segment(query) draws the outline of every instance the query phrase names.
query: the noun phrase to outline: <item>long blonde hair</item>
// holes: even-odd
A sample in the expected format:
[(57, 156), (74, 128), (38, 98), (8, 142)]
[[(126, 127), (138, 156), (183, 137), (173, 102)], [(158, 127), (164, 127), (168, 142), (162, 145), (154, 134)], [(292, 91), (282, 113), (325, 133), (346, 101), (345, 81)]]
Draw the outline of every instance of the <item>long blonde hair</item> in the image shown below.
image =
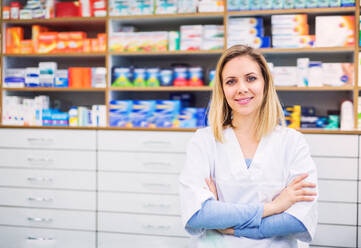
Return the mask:
[(222, 55), (218, 62), (216, 70), (215, 82), (213, 86), (211, 103), (208, 117), (208, 121), (217, 142), (224, 142), (223, 129), (228, 126), (233, 127), (232, 122), (232, 110), (228, 104), (225, 97), (223, 87), (222, 74), (225, 64), (234, 58), (244, 56), (248, 56), (254, 60), (260, 67), (265, 84), (264, 87), (264, 97), (258, 114), (256, 128), (255, 126), (257, 140), (260, 140), (264, 136), (273, 131), (278, 124), (285, 125), (284, 114), (274, 86), (273, 79), (264, 57), (254, 49), (248, 46), (242, 45), (236, 45), (227, 49)]

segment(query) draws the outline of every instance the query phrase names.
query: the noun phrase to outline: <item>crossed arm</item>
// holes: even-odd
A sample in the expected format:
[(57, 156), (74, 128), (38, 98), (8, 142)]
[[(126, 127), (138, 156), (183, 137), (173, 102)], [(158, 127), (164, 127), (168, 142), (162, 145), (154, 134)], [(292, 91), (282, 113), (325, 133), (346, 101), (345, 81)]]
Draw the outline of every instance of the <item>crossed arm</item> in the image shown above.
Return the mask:
[(216, 229), (224, 234), (234, 235), (238, 237), (245, 237), (255, 239), (259, 239), (277, 236), (282, 236), (306, 231), (304, 225), (296, 218), (288, 214), (283, 212), (289, 208), (295, 203), (301, 201), (314, 201), (313, 196), (317, 194), (304, 188), (315, 188), (314, 184), (303, 181), (309, 175), (305, 174), (294, 179), (271, 203), (253, 205), (249, 204), (238, 204), (222, 202), (217, 201), (217, 193), (215, 185), (212, 179), (206, 179), (207, 184), (216, 199), (209, 199), (203, 203), (202, 207), (199, 211), (195, 213), (187, 223), (187, 228), (202, 229)]

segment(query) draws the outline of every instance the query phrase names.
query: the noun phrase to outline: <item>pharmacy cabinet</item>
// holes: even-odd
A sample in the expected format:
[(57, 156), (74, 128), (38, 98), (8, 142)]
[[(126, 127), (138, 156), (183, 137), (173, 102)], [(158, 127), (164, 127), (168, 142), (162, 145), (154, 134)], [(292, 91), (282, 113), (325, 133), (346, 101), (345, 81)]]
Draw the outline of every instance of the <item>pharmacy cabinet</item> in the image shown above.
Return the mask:
[(326, 246), (339, 247), (355, 247), (357, 246), (356, 242), (357, 238), (357, 226), (335, 225), (319, 224), (317, 227), (315, 237), (312, 243), (314, 245)]
[(81, 248), (96, 247), (96, 134), (96, 130), (57, 130), (35, 129), (0, 129), (0, 233), (1, 247), (52, 247)]
[(20, 227), (0, 226), (0, 233), (1, 247), (12, 248), (27, 248), (31, 247), (54, 248), (96, 248), (96, 237), (95, 232), (67, 230), (31, 228)]

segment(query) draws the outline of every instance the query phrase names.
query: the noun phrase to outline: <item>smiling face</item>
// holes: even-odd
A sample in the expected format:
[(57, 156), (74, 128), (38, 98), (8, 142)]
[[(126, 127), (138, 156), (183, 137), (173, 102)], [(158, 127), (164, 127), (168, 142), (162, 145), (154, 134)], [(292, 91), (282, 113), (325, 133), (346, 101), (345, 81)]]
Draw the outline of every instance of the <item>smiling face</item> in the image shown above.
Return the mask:
[(248, 55), (236, 57), (227, 62), (224, 67), (222, 73), (222, 84), (226, 100), (233, 113), (233, 118), (251, 118), (255, 119), (262, 104), (264, 88), (265, 83), (262, 74), (260, 66)]

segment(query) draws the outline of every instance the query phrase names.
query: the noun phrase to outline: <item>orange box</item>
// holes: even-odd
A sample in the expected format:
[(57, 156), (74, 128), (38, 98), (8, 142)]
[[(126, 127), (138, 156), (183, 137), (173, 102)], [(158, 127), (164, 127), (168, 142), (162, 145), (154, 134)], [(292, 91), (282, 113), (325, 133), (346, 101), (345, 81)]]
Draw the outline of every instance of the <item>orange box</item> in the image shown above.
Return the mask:
[(39, 34), (39, 47), (37, 52), (40, 53), (46, 53), (44, 54), (51, 53), (55, 53), (57, 48), (57, 37), (58, 33), (56, 32), (43, 32)]
[(20, 53), (21, 43), (21, 42), (24, 38), (24, 29), (21, 27), (11, 27), (6, 29), (5, 48), (7, 53)]
[(40, 33), (44, 32), (48, 32), (49, 31), (48, 28), (40, 26), (41, 25), (33, 25), (32, 28), (32, 35), (33, 49), (35, 53), (38, 53), (39, 47), (39, 37)]
[(106, 47), (107, 37), (105, 33), (101, 33), (97, 35), (98, 41), (99, 42), (98, 47), (100, 52), (104, 52), (106, 51)]
[(69, 39), (69, 33), (67, 32), (59, 32), (57, 36), (57, 49), (56, 47), (57, 52), (62, 53), (67, 52), (67, 48)]
[(99, 40), (97, 39), (90, 39), (91, 43), (91, 52), (99, 52)]
[(69, 77), (69, 88), (91, 88), (91, 68), (87, 67), (71, 67), (68, 69)]
[(89, 39), (85, 39), (83, 43), (83, 52), (88, 53), (92, 52), (91, 51), (91, 40)]
[(83, 50), (83, 45), (84, 41), (86, 38), (86, 33), (82, 32), (69, 32), (69, 37), (67, 49), (67, 52), (82, 52)]
[(32, 54), (34, 52), (33, 49), (33, 45), (32, 40), (22, 40), (21, 42), (20, 53), (23, 54)]

